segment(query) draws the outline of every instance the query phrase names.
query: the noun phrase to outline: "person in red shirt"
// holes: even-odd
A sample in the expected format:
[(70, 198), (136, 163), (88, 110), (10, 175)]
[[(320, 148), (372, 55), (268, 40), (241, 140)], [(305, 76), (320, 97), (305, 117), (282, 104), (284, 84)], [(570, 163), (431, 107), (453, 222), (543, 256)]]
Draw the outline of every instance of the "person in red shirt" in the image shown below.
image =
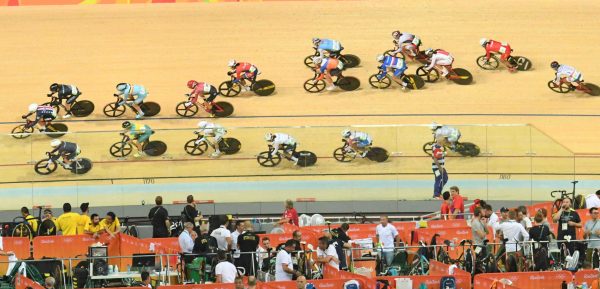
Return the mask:
[(505, 65), (506, 65), (510, 72), (516, 72), (516, 67), (510, 64), (508, 60), (511, 55), (512, 50), (509, 44), (505, 42), (500, 42), (490, 39), (482, 38), (480, 41), (481, 46), (485, 48), (486, 52), (486, 59), (489, 60), (492, 53), (497, 53), (501, 55), (500, 61)]
[(293, 225), (298, 226), (299, 224), (298, 214), (296, 210), (293, 206), (293, 201), (289, 199), (285, 201), (285, 211), (283, 212), (282, 219), (277, 223), (282, 224), (284, 224), (288, 223)]
[[(256, 80), (259, 71), (256, 66), (249, 63), (243, 62), (238, 63), (236, 60), (232, 59), (233, 60), (229, 60), (228, 65), (232, 70), (228, 72), (228, 75), (232, 75), (235, 74), (235, 78), (234, 82), (240, 82), (244, 91), (251, 91), (251, 86)], [(250, 80), (250, 85), (246, 85), (245, 79)]]
[(445, 220), (451, 219), (450, 218), (450, 204), (451, 206), (450, 193), (447, 191), (445, 191), (442, 195), (443, 200), (442, 203), (440, 211), (442, 219)]
[(473, 204), (469, 207), (469, 211), (472, 215), (474, 212), (475, 208), (479, 207), (483, 207), (484, 204), (485, 206), (485, 201), (481, 201), (480, 199), (475, 199)]
[[(208, 113), (210, 113), (213, 118), (214, 114), (212, 110), (212, 105), (214, 100), (218, 94), (217, 90), (214, 86), (204, 82), (198, 82), (194, 80), (190, 80), (187, 84), (188, 88), (193, 90), (188, 94), (189, 98), (185, 105), (186, 109), (196, 103), (200, 96), (204, 101), (202, 105)], [(208, 94), (207, 98), (203, 97)]]
[(459, 193), (459, 188), (456, 186), (452, 186), (450, 189), (450, 193), (452, 197), (452, 215), (455, 216), (455, 219), (464, 219), (464, 201), (462, 197)]

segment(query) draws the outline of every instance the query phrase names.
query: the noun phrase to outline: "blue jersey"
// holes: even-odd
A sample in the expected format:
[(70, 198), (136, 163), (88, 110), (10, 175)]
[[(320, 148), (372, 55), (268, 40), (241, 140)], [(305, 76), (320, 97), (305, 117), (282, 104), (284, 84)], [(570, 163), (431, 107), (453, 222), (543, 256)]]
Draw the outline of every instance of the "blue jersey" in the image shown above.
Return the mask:
[(148, 93), (144, 87), (140, 85), (133, 85), (127, 84), (125, 89), (119, 92), (121, 92), (120, 94), (124, 95), (126, 97), (135, 96), (142, 97), (146, 97)]
[(53, 119), (56, 117), (56, 113), (53, 107), (49, 106), (45, 106), (43, 105), (38, 107), (36, 111), (36, 119), (46, 119), (50, 118)]
[(383, 61), (382, 68), (383, 69), (392, 68), (402, 70), (403, 73), (407, 68), (406, 63), (403, 59), (401, 59), (396, 57), (390, 56), (385, 56)]
[(336, 52), (341, 50), (341, 44), (339, 41), (328, 39), (322, 39), (319, 43), (318, 49), (320, 50), (324, 50)]

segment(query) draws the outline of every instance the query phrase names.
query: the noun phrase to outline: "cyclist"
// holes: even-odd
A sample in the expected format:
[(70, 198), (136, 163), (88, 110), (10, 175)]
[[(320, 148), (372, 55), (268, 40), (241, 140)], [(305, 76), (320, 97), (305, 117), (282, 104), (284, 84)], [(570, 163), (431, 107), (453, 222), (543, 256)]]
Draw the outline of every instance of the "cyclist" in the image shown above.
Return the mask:
[[(239, 62), (239, 64), (236, 60), (232, 59), (228, 61), (228, 65), (232, 70), (227, 73), (230, 76), (235, 74), (236, 76), (233, 82), (240, 82), (243, 90), (247, 92), (251, 90), (251, 85), (255, 83), (257, 76), (260, 72), (256, 66), (249, 63), (243, 62)], [(245, 79), (250, 80), (250, 85), (246, 85)]]
[(122, 124), (122, 128), (124, 129), (124, 133), (130, 137), (130, 141), (134, 144), (138, 151), (138, 152), (134, 154), (134, 157), (139, 157), (146, 154), (143, 151), (143, 146), (149, 142), (150, 137), (154, 132), (149, 126), (145, 125), (135, 124), (125, 120)]
[(551, 61), (551, 68), (556, 71), (556, 76), (554, 82), (555, 85), (560, 85), (561, 80), (566, 80), (570, 85), (570, 90), (575, 90), (583, 81), (583, 75), (573, 67), (568, 65), (560, 64), (556, 61)]
[(136, 111), (136, 119), (139, 119), (144, 116), (144, 113), (140, 107), (140, 105), (148, 95), (148, 92), (144, 86), (135, 84), (134, 85), (127, 83), (120, 83), (115, 87), (119, 93), (113, 95), (122, 98), (122, 101), (117, 104), (119, 105), (123, 105), (129, 102), (129, 103)]
[(456, 145), (461, 136), (460, 131), (456, 128), (449, 126), (438, 124), (434, 122), (431, 126), (435, 139), (436, 143), (442, 146), (449, 146), (452, 151), (456, 151)]
[(313, 62), (315, 66), (315, 71), (320, 74), (319, 78), (324, 77), (326, 81), (329, 85), (326, 89), (329, 91), (334, 90), (336, 87), (332, 79), (332, 76), (337, 76), (341, 74), (341, 70), (343, 70), (343, 63), (337, 59), (328, 57), (324, 60), (320, 57), (313, 57)]
[(395, 31), (392, 33), (393, 41), (397, 48), (398, 49), (391, 53), (394, 55), (400, 52), (408, 52), (408, 56), (414, 58), (418, 55), (419, 49), (421, 42), (420, 38), (412, 34), (398, 31)]
[(296, 151), (297, 144), (295, 139), (291, 136), (287, 134), (281, 133), (268, 133), (265, 135), (265, 139), (269, 144), (271, 148), (271, 156), (276, 156), (280, 148), (294, 163), (296, 166), (298, 162), (298, 158), (294, 156)]
[(313, 38), (312, 40), (314, 47), (318, 52), (319, 53), (319, 57), (326, 57), (325, 52), (327, 52), (328, 56), (337, 58), (340, 54), (343, 49), (343, 48), (340, 42), (336, 40), (328, 39)]
[(436, 50), (430, 48), (425, 51), (426, 56), (429, 58), (430, 64), (424, 68), (426, 71), (430, 71), (435, 68), (440, 68), (442, 77), (448, 77), (450, 70), (452, 70), (452, 66), (454, 59), (451, 54), (444, 50), (440, 49), (434, 49)]
[(383, 72), (376, 77), (380, 80), (386, 75), (388, 70), (393, 72), (392, 76), (397, 82), (401, 84), (402, 89), (406, 89), (407, 83), (403, 80), (404, 74), (407, 68), (406, 63), (403, 59), (391, 56), (377, 55), (377, 61), (383, 64), (379, 68)]
[(39, 105), (35, 103), (31, 103), (28, 108), (28, 113), (22, 116), (23, 119), (27, 119), (30, 116), (35, 113), (36, 117), (34, 121), (30, 122), (26, 125), (26, 128), (30, 128), (35, 126), (39, 123), (39, 128), (38, 128), (40, 132), (45, 132), (48, 126), (57, 116), (56, 110), (51, 106), (43, 105)]
[[(193, 90), (189, 95), (189, 100), (185, 104), (185, 108), (189, 107), (197, 102), (199, 96), (204, 100), (202, 105), (205, 109), (210, 115), (212, 117), (214, 117), (214, 114), (212, 110), (213, 106), (213, 102), (215, 98), (216, 98), (218, 94), (218, 90), (214, 86), (204, 82), (198, 82), (194, 80), (190, 80), (187, 84), (188, 88)], [(203, 97), (208, 94), (208, 97)]]
[(50, 93), (46, 95), (51, 98), (56, 92), (58, 97), (58, 104), (61, 104), (64, 98), (66, 100), (65, 105), (66, 112), (63, 118), (67, 118), (71, 117), (71, 109), (72, 105), (78, 97), (82, 94), (80, 90), (74, 85), (61, 84), (53, 83), (50, 87)]
[[(57, 153), (57, 158), (62, 157), (63, 167), (66, 169), (71, 169), (71, 164), (81, 152), (79, 146), (75, 143), (68, 142), (57, 139), (53, 139), (50, 143), (50, 146), (54, 149), (49, 153), (52, 154)], [(51, 159), (51, 161), (55, 161), (58, 159)]]
[(448, 180), (448, 176), (447, 172), (445, 168), (445, 153), (442, 146), (436, 143), (432, 146), (432, 172), (433, 170), (435, 180), (434, 185), (434, 190), (433, 199), (439, 199), (444, 187)]
[(486, 52), (486, 60), (489, 61), (492, 53), (499, 53), (501, 56), (500, 61), (505, 65), (506, 65), (510, 72), (516, 72), (516, 66), (511, 65), (508, 60), (511, 56), (511, 52), (513, 51), (508, 43), (496, 41), (491, 39), (481, 38), (480, 41), (480, 45), (485, 48)]
[(342, 130), (342, 136), (344, 140), (348, 143), (349, 147), (346, 152), (350, 152), (357, 153), (362, 158), (366, 157), (367, 154), (372, 143), (372, 139), (370, 135), (366, 133), (358, 131), (352, 131), (348, 129)]
[[(223, 136), (228, 132), (221, 125), (209, 122), (203, 120), (198, 123), (199, 129), (194, 133), (202, 135), (206, 138), (207, 137), (211, 137), (213, 138), (212, 142), (208, 142), (215, 151), (211, 156), (214, 157), (218, 157), (222, 154), (219, 148), (219, 144), (223, 138)], [(201, 139), (194, 142), (197, 146), (201, 141)]]

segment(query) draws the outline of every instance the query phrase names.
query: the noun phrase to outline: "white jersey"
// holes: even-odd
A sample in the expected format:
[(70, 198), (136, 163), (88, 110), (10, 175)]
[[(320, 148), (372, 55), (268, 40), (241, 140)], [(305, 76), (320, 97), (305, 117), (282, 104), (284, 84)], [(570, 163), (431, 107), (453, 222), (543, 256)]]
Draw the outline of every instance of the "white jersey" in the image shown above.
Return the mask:
[(349, 139), (356, 141), (371, 141), (371, 137), (367, 133), (358, 131), (352, 131), (349, 137)]
[(436, 140), (444, 138), (447, 138), (449, 142), (454, 143), (459, 139), (461, 134), (459, 130), (453, 127), (449, 126), (443, 126), (440, 128), (436, 129), (434, 133), (435, 137)]
[(576, 81), (580, 81), (582, 80), (582, 76), (580, 72), (579, 72), (573, 67), (566, 65), (560, 65), (556, 73), (556, 77), (555, 81), (558, 82), (561, 78), (565, 77), (570, 82)]
[(220, 125), (212, 123), (207, 123), (207, 126), (206, 124), (205, 128), (199, 130), (199, 132), (206, 136), (221, 136), (225, 134), (226, 134), (226, 130)]
[(427, 68), (427, 70), (431, 70), (436, 65), (441, 65), (443, 66), (452, 64), (454, 59), (453, 58), (449, 53), (445, 52), (437, 52), (432, 55), (430, 64)]
[(411, 42), (415, 37), (414, 35), (409, 33), (404, 33), (404, 31), (400, 37), (399, 36), (398, 43)]
[(275, 148), (279, 148), (279, 146), (284, 145), (295, 145), (296, 143), (295, 139), (289, 135), (282, 133), (275, 133), (274, 135), (274, 139), (272, 142), (272, 146)]

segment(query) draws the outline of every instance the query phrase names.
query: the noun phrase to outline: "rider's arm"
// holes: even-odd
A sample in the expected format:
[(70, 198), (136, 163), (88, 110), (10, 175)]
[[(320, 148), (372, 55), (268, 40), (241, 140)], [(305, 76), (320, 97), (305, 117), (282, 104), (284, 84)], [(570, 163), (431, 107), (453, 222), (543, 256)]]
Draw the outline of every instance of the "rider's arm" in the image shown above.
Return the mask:
[(241, 65), (238, 65), (235, 70), (236, 75), (236, 79), (239, 80), (241, 79), (241, 75), (243, 71), (241, 68)]
[(436, 64), (438, 60), (438, 58), (437, 54), (434, 54), (431, 58), (430, 63), (425, 69), (425, 70), (429, 70), (433, 69)]
[(490, 49), (488, 49), (488, 45), (490, 44), (485, 44), (487, 45), (483, 48), (486, 50), (486, 57), (485, 55), (486, 59), (488, 59), (489, 61), (491, 54)]
[(271, 143), (272, 149), (271, 156), (273, 156), (277, 155), (277, 153), (281, 144), (279, 141), (274, 141)]

